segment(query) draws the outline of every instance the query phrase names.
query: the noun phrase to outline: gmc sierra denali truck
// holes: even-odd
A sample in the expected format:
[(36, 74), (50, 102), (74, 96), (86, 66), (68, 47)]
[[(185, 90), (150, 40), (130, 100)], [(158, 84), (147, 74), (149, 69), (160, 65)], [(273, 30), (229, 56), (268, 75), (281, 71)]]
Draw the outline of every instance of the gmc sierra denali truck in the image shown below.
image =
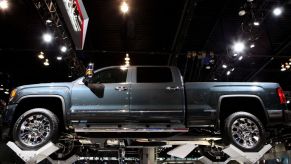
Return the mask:
[(12, 91), (9, 103), (4, 112), (4, 124), (8, 126), (11, 137), (20, 148), (28, 150), (39, 148), (48, 142), (56, 140), (59, 133), (72, 130), (74, 134), (83, 133), (90, 134), (114, 132), (131, 134), (155, 132), (164, 133), (188, 133), (197, 128), (212, 128), (217, 134), (221, 135), (225, 144), (232, 144), (244, 151), (258, 151), (269, 139), (267, 133), (276, 126), (282, 126), (289, 122), (290, 112), (286, 107), (286, 98), (278, 83), (266, 83), (256, 82), (252, 83), (242, 82), (194, 82), (184, 83), (178, 68), (163, 66), (134, 66), (126, 67), (114, 66), (103, 68), (93, 72), (88, 76), (82, 77), (72, 82), (66, 83), (52, 83), (21, 86)]

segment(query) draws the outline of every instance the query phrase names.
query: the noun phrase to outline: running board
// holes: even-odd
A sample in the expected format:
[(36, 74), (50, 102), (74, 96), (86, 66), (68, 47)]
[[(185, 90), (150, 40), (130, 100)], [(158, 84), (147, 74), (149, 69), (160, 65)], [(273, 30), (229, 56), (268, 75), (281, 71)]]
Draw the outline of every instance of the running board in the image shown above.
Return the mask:
[(190, 130), (187, 128), (104, 128), (82, 127), (75, 127), (75, 132), (78, 133), (89, 133), (106, 132), (121, 132), (134, 133), (151, 132), (187, 132)]

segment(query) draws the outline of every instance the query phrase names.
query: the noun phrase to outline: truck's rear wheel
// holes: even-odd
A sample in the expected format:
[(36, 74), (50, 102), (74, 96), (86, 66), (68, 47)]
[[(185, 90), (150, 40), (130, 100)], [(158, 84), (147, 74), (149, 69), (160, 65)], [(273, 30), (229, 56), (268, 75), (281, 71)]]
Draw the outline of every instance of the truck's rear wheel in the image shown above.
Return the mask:
[(40, 108), (36, 108), (28, 111), (21, 115), (16, 122), (13, 129), (13, 138), (15, 142), (21, 149), (26, 150), (31, 150), (39, 148), (43, 146), (49, 142), (49, 141), (53, 141), (57, 138), (58, 132), (58, 127), (59, 121), (56, 115), (50, 111), (46, 109)]
[(225, 128), (224, 126), (225, 138), (226, 144), (232, 144), (237, 147), (243, 151), (250, 151), (248, 152), (258, 151), (264, 146), (266, 137), (265, 136), (265, 131), (263, 126), (261, 122), (258, 118), (251, 114), (246, 112), (238, 112), (231, 114), (225, 121)]

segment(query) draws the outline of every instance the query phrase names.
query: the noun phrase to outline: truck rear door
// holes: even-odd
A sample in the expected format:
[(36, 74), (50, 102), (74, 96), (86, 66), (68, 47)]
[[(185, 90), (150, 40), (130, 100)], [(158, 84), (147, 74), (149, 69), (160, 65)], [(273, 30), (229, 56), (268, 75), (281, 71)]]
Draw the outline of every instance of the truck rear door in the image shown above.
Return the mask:
[(184, 90), (182, 82), (180, 75), (178, 70), (173, 72), (170, 67), (134, 67), (133, 72), (132, 83), (130, 93), (130, 113), (129, 115), (132, 121), (140, 123), (166, 123), (179, 124), (183, 123), (184, 119), (184, 113), (185, 109), (184, 100)]

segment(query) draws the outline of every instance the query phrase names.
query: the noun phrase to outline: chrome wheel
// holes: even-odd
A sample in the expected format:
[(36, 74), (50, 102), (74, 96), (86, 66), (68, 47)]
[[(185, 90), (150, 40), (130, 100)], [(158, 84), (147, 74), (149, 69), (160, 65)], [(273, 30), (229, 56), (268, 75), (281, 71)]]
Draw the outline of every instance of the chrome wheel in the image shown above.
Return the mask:
[(51, 131), (51, 122), (50, 122), (48, 117), (42, 114), (33, 114), (28, 117), (21, 123), (19, 132), (18, 137), (19, 137), (19, 141), (23, 143), (24, 145), (29, 146), (36, 146), (42, 144), (42, 143), (47, 141), (47, 137), (48, 138)]
[(245, 148), (250, 149), (256, 147), (259, 142), (261, 138), (259, 129), (258, 125), (248, 118), (237, 118), (233, 123), (231, 127), (231, 131), (233, 139), (236, 143), (237, 144)]

